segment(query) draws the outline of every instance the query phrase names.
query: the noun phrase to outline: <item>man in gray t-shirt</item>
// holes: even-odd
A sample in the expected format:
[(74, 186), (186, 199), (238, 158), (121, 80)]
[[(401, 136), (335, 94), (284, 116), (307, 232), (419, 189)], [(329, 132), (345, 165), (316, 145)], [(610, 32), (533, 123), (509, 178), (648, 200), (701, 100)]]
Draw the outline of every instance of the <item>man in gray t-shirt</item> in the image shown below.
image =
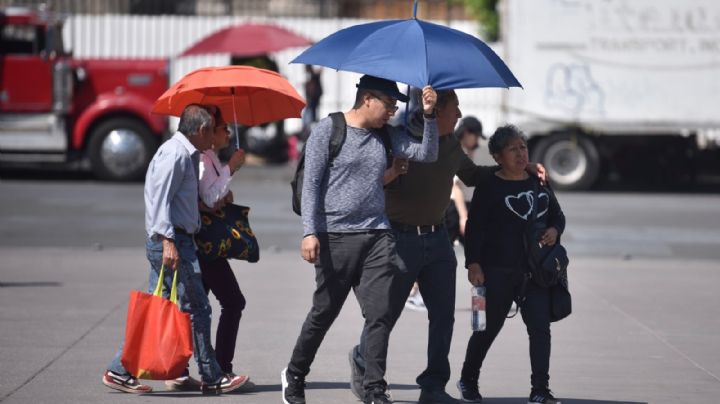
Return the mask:
[(326, 333), (339, 313), (350, 291), (354, 290), (366, 320), (367, 340), (365, 356), (367, 362), (364, 381), (364, 403), (390, 403), (384, 378), (389, 336), (395, 322), (389, 302), (392, 280), (405, 269), (397, 257), (395, 242), (385, 210), (383, 175), (386, 168), (386, 154), (380, 132), (384, 128), (389, 131), (393, 156), (429, 163), (437, 158), (438, 132), (434, 114), (437, 93), (429, 86), (423, 89), (422, 100), (425, 124), (422, 141), (386, 125), (397, 109), (397, 100), (407, 102), (407, 97), (399, 92), (394, 82), (366, 75), (360, 79), (354, 107), (343, 115), (347, 124), (347, 135), (341, 150), (330, 164), (329, 145), (332, 129), (331, 118), (325, 118), (316, 125), (307, 142), (305, 150), (305, 168), (301, 207), (304, 235), (301, 245), (301, 255), (307, 262), (315, 264), (317, 285), (313, 297), (313, 305), (303, 325), (288, 366), (282, 371), (283, 401), (288, 404), (304, 404), (304, 380)]

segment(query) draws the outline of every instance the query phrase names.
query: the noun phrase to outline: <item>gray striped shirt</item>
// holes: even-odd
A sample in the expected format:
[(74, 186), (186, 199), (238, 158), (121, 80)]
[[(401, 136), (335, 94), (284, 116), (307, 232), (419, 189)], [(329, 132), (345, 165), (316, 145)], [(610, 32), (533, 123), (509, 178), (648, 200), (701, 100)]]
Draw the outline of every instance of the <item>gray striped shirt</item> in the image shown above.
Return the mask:
[[(386, 168), (386, 155), (383, 143), (377, 130), (365, 129), (348, 126), (346, 139), (337, 157), (329, 164), (329, 142), (332, 130), (332, 119), (326, 116), (315, 126), (307, 142), (305, 150), (305, 167), (301, 206), (304, 234), (324, 232), (354, 232), (375, 229), (386, 229), (390, 228), (386, 214), (383, 187), (383, 175)], [(437, 159), (438, 141), (438, 131), (435, 119), (426, 119), (422, 141), (407, 134), (401, 129), (389, 127), (393, 153), (397, 157), (426, 162), (432, 162)]]

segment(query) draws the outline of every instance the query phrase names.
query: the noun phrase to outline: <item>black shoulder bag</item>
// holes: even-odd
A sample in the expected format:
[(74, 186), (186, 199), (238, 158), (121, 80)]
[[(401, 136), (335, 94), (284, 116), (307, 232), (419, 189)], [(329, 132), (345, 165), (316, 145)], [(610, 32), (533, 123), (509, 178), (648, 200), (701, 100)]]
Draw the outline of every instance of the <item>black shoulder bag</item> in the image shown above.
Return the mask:
[(567, 268), (569, 264), (569, 260), (566, 249), (560, 243), (560, 235), (554, 245), (543, 245), (539, 241), (546, 228), (542, 223), (537, 222), (537, 208), (539, 197), (539, 189), (537, 181), (533, 181), (533, 205), (530, 218), (527, 223), (524, 238), (529, 270), (529, 279), (542, 288), (549, 288), (551, 297), (551, 321), (557, 321), (568, 316), (572, 312), (571, 299), (568, 287), (568, 281)]
[(545, 288), (551, 287), (558, 284), (563, 272), (566, 272), (569, 261), (566, 250), (560, 243), (560, 236), (554, 245), (543, 245), (539, 241), (546, 228), (543, 223), (537, 221), (537, 210), (539, 191), (537, 182), (533, 180), (533, 204), (530, 216), (526, 225), (524, 239), (525, 245), (531, 277), (538, 286)]

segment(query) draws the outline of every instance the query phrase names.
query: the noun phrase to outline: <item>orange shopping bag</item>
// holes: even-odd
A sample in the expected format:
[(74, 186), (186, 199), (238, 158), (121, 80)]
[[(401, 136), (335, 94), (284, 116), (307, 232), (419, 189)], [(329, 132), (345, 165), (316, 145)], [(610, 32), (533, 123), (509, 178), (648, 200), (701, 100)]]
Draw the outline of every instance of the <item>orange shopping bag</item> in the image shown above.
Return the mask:
[(143, 379), (162, 380), (174, 379), (182, 375), (192, 354), (192, 340), (190, 314), (181, 312), (177, 304), (177, 270), (174, 271), (173, 281), (169, 300), (164, 299), (162, 295), (164, 272), (164, 265), (159, 273), (158, 284), (153, 294), (133, 290), (130, 295), (124, 345), (121, 361), (126, 370), (137, 378)]

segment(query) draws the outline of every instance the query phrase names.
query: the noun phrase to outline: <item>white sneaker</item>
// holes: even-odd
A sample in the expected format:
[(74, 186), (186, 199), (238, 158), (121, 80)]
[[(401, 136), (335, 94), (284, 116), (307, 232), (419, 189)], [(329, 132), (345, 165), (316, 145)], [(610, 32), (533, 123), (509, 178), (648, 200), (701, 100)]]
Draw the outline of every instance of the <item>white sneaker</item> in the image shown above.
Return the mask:
[(198, 380), (190, 376), (184, 376), (182, 377), (165, 381), (166, 389), (170, 391), (201, 391), (202, 383)]
[(416, 294), (409, 296), (405, 304), (406, 308), (417, 311), (427, 311), (424, 301), (420, 293), (418, 291)]

